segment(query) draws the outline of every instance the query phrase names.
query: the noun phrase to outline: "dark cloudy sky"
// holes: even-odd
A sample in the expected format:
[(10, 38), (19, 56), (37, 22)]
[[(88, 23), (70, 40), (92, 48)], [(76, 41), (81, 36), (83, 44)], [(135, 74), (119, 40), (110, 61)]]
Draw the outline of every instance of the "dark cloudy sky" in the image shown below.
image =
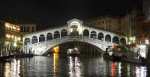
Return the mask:
[(99, 16), (108, 15), (124, 15), (127, 11), (127, 9), (131, 8), (136, 5), (138, 0), (97, 0), (99, 1), (91, 0), (0, 0), (0, 18), (3, 19), (12, 19), (17, 20), (17, 21), (26, 23), (27, 22), (33, 23), (50, 24), (65, 24), (67, 20), (71, 19), (72, 18), (87, 19)]

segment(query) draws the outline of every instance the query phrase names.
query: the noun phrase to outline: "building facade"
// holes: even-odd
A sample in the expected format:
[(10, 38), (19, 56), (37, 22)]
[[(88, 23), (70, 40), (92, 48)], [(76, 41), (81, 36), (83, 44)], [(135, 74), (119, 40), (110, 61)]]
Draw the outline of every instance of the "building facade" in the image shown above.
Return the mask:
[(21, 36), (21, 40), (23, 43), (23, 36), (30, 33), (35, 32), (37, 31), (37, 27), (36, 24), (20, 24), (20, 27), (21, 31), (20, 29)]
[(1, 21), (0, 22), (0, 55), (9, 55), (11, 52), (19, 50), (22, 46), (21, 37), (20, 30), (21, 30), (19, 25), (10, 23), (9, 22)]
[(21, 24), (21, 32), (26, 33), (36, 32), (37, 29), (36, 24)]
[(137, 23), (136, 18), (136, 14), (133, 12), (124, 16), (120, 16), (112, 17), (108, 16), (96, 18), (96, 19), (89, 20), (85, 23), (90, 26), (95, 26), (93, 27), (108, 31), (116, 33), (122, 35), (127, 36), (126, 40), (127, 40), (129, 44), (131, 43), (135, 43), (136, 31), (136, 27)]

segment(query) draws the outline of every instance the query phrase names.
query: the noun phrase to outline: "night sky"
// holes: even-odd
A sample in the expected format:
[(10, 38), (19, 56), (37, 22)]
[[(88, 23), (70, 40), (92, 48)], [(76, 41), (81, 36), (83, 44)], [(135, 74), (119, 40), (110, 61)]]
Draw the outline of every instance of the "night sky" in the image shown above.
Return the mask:
[(84, 20), (96, 17), (108, 15), (113, 16), (125, 15), (126, 11), (138, 5), (139, 7), (137, 0), (97, 0), (99, 1), (91, 0), (0, 0), (0, 7), (1, 11), (0, 12), (0, 16), (1, 20), (5, 20), (12, 19), (21, 23), (33, 23), (42, 24), (47, 25), (45, 24), (57, 25), (61, 25), (65, 24), (67, 20), (74, 18), (78, 18), (82, 20)]

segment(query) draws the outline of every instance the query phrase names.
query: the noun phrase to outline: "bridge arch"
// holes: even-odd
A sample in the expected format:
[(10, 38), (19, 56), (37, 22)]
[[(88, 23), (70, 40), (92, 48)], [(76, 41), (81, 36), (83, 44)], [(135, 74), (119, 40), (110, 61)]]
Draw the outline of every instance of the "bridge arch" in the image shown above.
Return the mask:
[(111, 37), (108, 33), (105, 37), (105, 41), (107, 42), (111, 42)]
[(121, 38), (120, 40), (120, 44), (126, 45), (126, 39), (125, 38)]
[(61, 37), (64, 37), (68, 35), (68, 33), (66, 29), (62, 29), (64, 30), (61, 30)]
[(114, 36), (112, 40), (113, 43), (119, 44), (119, 37), (115, 36)]
[(89, 30), (88, 29), (84, 29), (83, 34), (83, 36), (85, 36), (89, 37)]
[(30, 43), (30, 38), (25, 38), (24, 43), (24, 45), (26, 45)]
[[(46, 55), (50, 52), (53, 52), (51, 51), (54, 47), (61, 46), (63, 44), (68, 44), (66, 43), (74, 42), (75, 43), (76, 42), (84, 44), (87, 44), (91, 46), (96, 48), (98, 50), (103, 51), (103, 49), (102, 49), (96, 45), (89, 43), (90, 42), (81, 41), (75, 40), (77, 41), (68, 41), (61, 43), (55, 45), (51, 47), (46, 51), (48, 52), (46, 52), (42, 55)], [(99, 51), (98, 53), (100, 53)], [(76, 47), (76, 46), (75, 45), (75, 47)]]
[(60, 32), (59, 31), (55, 31), (54, 34), (54, 39), (59, 38), (60, 38)]
[(95, 31), (91, 31), (90, 38), (97, 38), (97, 32)]
[(45, 37), (42, 33), (39, 37), (39, 42), (44, 42), (45, 41)]
[(38, 43), (38, 39), (37, 36), (33, 36), (32, 39), (32, 44), (37, 43)]
[(52, 40), (53, 38), (52, 33), (47, 33), (47, 40)]
[(99, 40), (103, 40), (104, 38), (104, 34), (101, 32), (98, 33), (98, 38)]

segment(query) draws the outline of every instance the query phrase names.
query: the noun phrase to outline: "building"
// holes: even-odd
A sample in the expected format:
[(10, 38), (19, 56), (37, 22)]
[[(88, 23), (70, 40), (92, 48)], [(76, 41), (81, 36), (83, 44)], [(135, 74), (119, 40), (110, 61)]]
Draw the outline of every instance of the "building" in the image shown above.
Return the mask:
[(36, 32), (37, 29), (36, 24), (21, 24), (21, 32), (26, 33)]
[(120, 23), (119, 17), (113, 18), (115, 17), (104, 16), (106, 17), (99, 17), (86, 22), (87, 25), (92, 26), (97, 28), (102, 29), (107, 31), (116, 32), (119, 30), (119, 21)]
[(150, 0), (143, 0), (143, 12), (146, 19), (146, 20), (150, 20)]
[(8, 22), (2, 21), (0, 21), (0, 52), (1, 50), (0, 55), (4, 54), (2, 55), (6, 54), (4, 55), (9, 55), (7, 54), (13, 51), (19, 50), (21, 48), (22, 44), (21, 39), (20, 29), (21, 31), (20, 26), (21, 25), (13, 24)]
[(23, 37), (23, 36), (30, 33), (35, 32), (37, 31), (37, 27), (36, 24), (20, 24), (21, 30), (20, 29), (21, 37), (21, 42)]
[(128, 15), (122, 16), (106, 16), (100, 17), (86, 21), (86, 22), (85, 24), (89, 26), (93, 26), (93, 27), (108, 31), (116, 33), (122, 35), (127, 36), (126, 40), (127, 40), (129, 44), (131, 43), (135, 43), (136, 31), (136, 27), (137, 23), (136, 18), (136, 13), (135, 11), (131, 11), (133, 12), (126, 14)]

